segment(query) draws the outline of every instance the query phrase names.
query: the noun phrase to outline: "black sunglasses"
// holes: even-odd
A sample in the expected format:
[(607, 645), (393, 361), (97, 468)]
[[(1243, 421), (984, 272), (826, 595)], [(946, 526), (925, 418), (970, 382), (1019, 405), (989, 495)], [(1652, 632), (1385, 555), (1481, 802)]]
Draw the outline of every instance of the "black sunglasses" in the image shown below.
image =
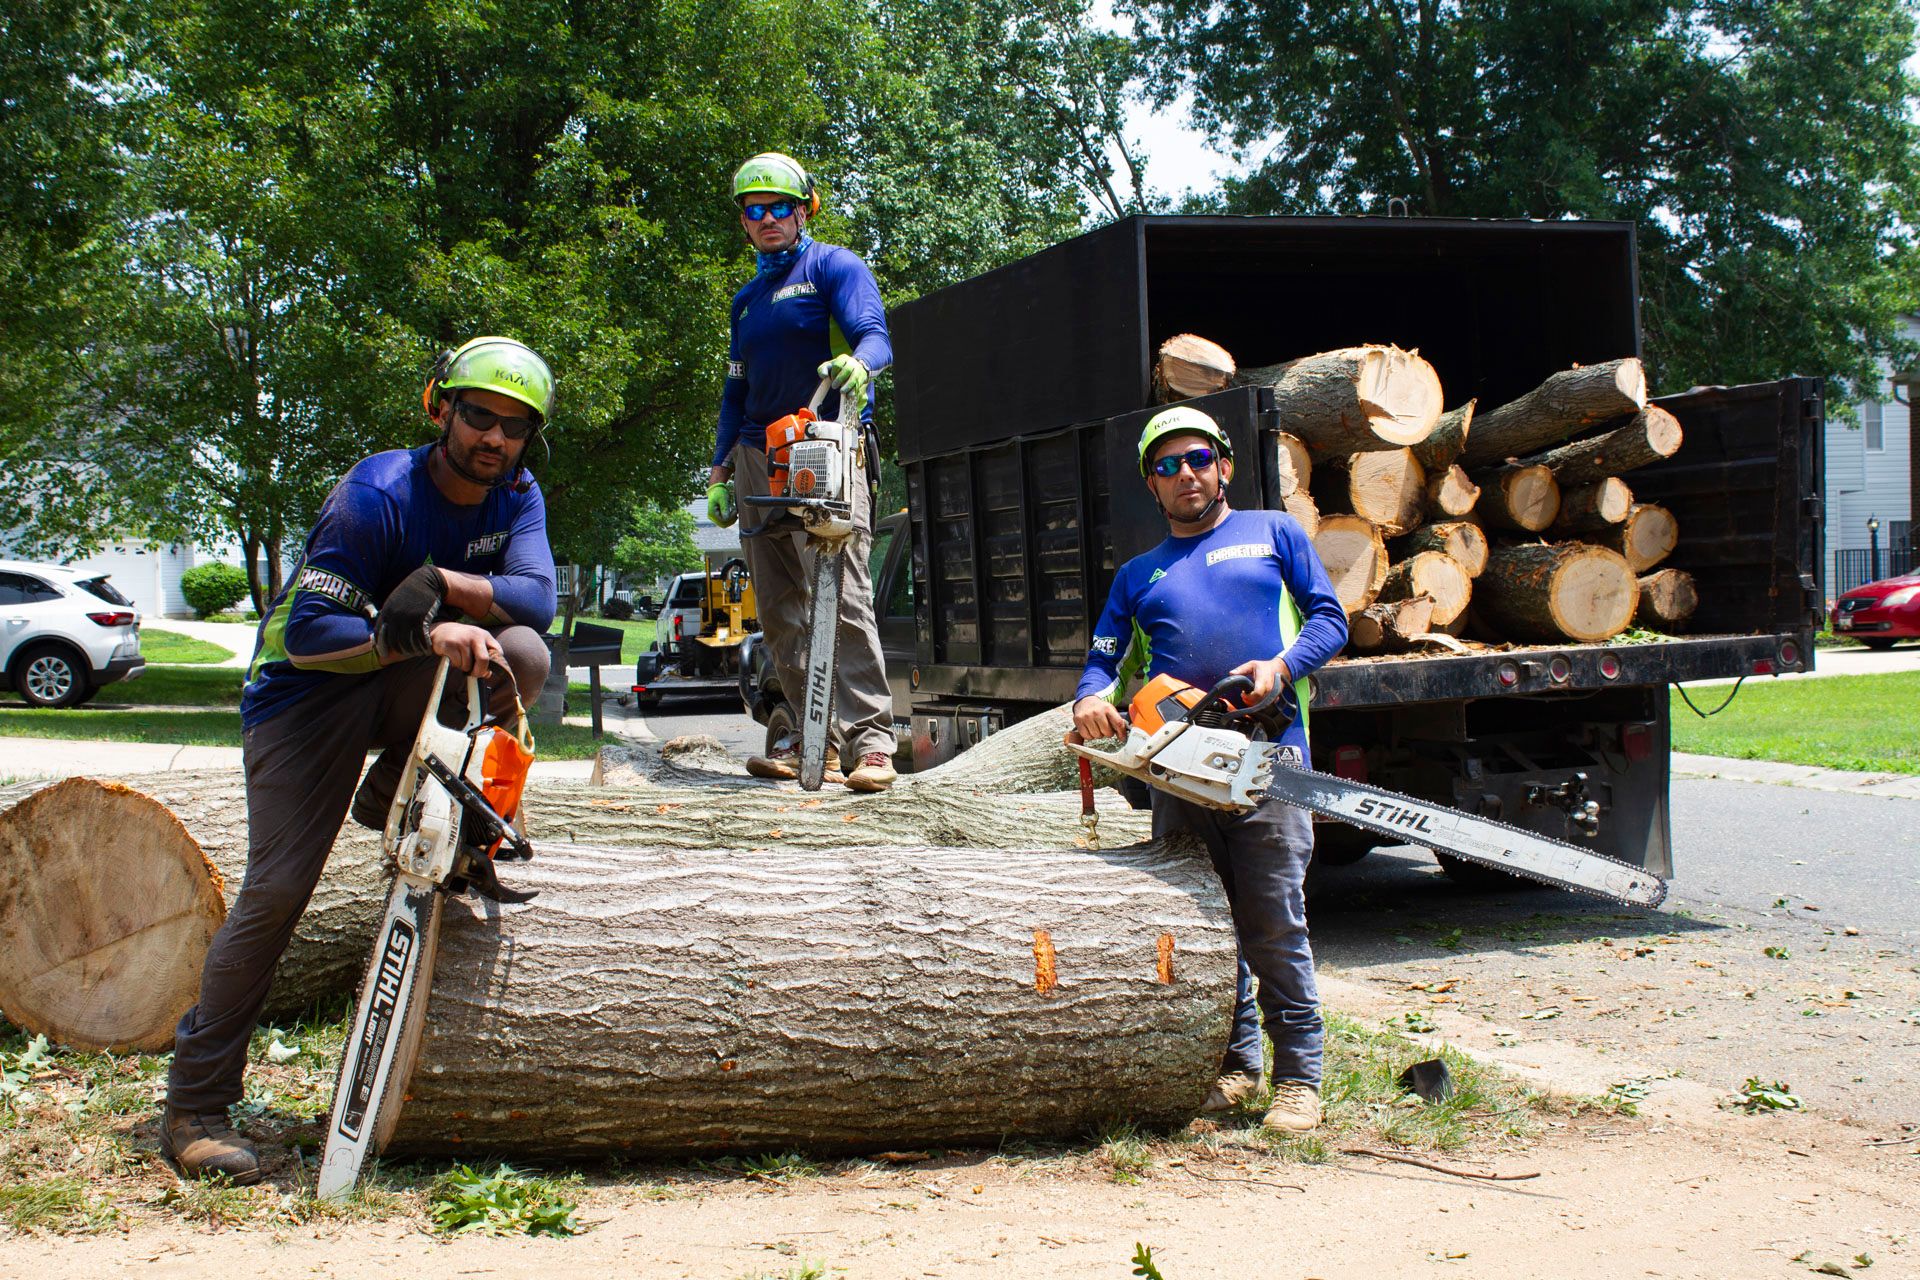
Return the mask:
[(742, 206), (742, 213), (749, 221), (759, 222), (769, 215), (776, 220), (784, 220), (792, 216), (798, 206), (796, 202), (790, 199), (785, 199), (774, 202), (761, 204), (747, 204)]
[(515, 441), (524, 440), (540, 428), (540, 421), (536, 418), (524, 416), (509, 416), (498, 414), (471, 401), (462, 399), (455, 402), (456, 411), (469, 427), (483, 435), (497, 425), (506, 439)]
[(1170, 454), (1156, 459), (1151, 465), (1152, 472), (1164, 478), (1171, 478), (1178, 474), (1183, 464), (1189, 465), (1196, 474), (1204, 471), (1213, 465), (1216, 459), (1216, 451), (1210, 447), (1198, 447), (1183, 453)]

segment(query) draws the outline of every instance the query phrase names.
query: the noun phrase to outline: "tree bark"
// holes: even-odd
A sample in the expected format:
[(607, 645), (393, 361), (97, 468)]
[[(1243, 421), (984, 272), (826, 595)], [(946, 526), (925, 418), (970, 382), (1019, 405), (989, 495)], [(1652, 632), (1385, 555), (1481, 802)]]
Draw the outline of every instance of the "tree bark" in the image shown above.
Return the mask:
[(1460, 465), (1454, 464), (1428, 475), (1426, 486), (1427, 504), (1432, 514), (1439, 516), (1464, 517), (1473, 512), (1482, 492), (1480, 486), (1474, 483)]
[(1378, 530), (1363, 518), (1351, 515), (1331, 515), (1322, 517), (1313, 545), (1327, 570), (1336, 595), (1350, 616), (1374, 602), (1388, 572), (1388, 560), (1384, 543)]
[(1669, 411), (1651, 404), (1628, 419), (1597, 434), (1527, 458), (1524, 462), (1548, 466), (1563, 487), (1590, 484), (1677, 454), (1683, 440), (1682, 426)]
[(1313, 495), (1320, 510), (1355, 514), (1376, 525), (1384, 536), (1396, 536), (1418, 526), (1425, 508), (1425, 473), (1408, 448), (1357, 453), (1317, 469), (1318, 486)]
[(1600, 531), (1624, 521), (1633, 504), (1631, 490), (1625, 482), (1615, 477), (1606, 477), (1597, 482), (1563, 492), (1559, 511), (1550, 529), (1552, 537), (1570, 539), (1579, 535)]
[(0, 819), (0, 955), (0, 1012), (17, 1027), (87, 1051), (152, 1052), (171, 1047), (176, 1020), (197, 998), (200, 968), (175, 963), (180, 954), (202, 955), (226, 913), (218, 874), (180, 823), (161, 805), (127, 786), (73, 778), (9, 790)]
[(1212, 341), (1192, 334), (1181, 334), (1170, 338), (1160, 346), (1152, 369), (1151, 389), (1154, 404), (1163, 404), (1210, 394), (1227, 389), (1236, 371), (1236, 364), (1230, 353)]
[(1424, 440), (1412, 447), (1416, 458), (1427, 471), (1443, 470), (1457, 462), (1466, 445), (1477, 401), (1469, 400), (1464, 406), (1441, 414), (1432, 433)]
[(1431, 365), (1414, 353), (1390, 346), (1364, 346), (1316, 354), (1278, 365), (1240, 371), (1233, 384), (1273, 386), (1280, 429), (1304, 440), (1316, 459), (1411, 445), (1428, 438), (1442, 411), (1440, 382)]
[(1696, 584), (1691, 574), (1679, 569), (1666, 569), (1639, 578), (1640, 596), (1635, 618), (1636, 625), (1652, 630), (1667, 630), (1683, 626), (1697, 609), (1698, 599)]
[(1500, 468), (1488, 477), (1475, 508), (1475, 514), (1482, 523), (1501, 528), (1537, 533), (1549, 527), (1557, 516), (1560, 504), (1560, 492), (1552, 474), (1545, 466), (1514, 466)]
[(611, 849), (562, 845), (515, 874), (541, 896), (522, 907), (448, 903), (422, 1051), (390, 1151), (511, 1157), (648, 1156), (800, 1148), (823, 1153), (1073, 1135), (1106, 1118), (1178, 1125), (1196, 1112), (1217, 1069), (1232, 1009), (1236, 947), (1219, 879), (1196, 849), (1155, 845), (1098, 852), (911, 848)]
[(1425, 596), (1416, 596), (1408, 599), (1376, 603), (1353, 615), (1349, 622), (1349, 646), (1354, 652), (1364, 654), (1402, 652), (1414, 637), (1431, 631), (1432, 598)]
[(1621, 553), (1637, 575), (1666, 559), (1678, 542), (1677, 522), (1666, 508), (1653, 504), (1633, 504), (1624, 522), (1603, 532), (1591, 535), (1591, 540)]
[(1448, 554), (1472, 577), (1477, 577), (1485, 570), (1489, 549), (1487, 537), (1480, 527), (1468, 521), (1449, 521), (1425, 525), (1394, 544), (1389, 551), (1393, 558), (1402, 560), (1423, 551), (1439, 551)]
[(1564, 641), (1599, 642), (1621, 632), (1631, 623), (1638, 601), (1638, 587), (1631, 570), (1619, 553), (1582, 543), (1537, 544), (1495, 547), (1475, 592), (1474, 610), (1497, 634), (1512, 640), (1548, 643)]
[(1378, 601), (1389, 602), (1424, 596), (1431, 599), (1430, 626), (1443, 628), (1464, 613), (1473, 596), (1473, 579), (1464, 567), (1443, 551), (1429, 550), (1419, 552), (1389, 569), (1378, 596)]
[(1460, 460), (1469, 470), (1524, 456), (1568, 438), (1584, 427), (1642, 409), (1646, 404), (1647, 390), (1644, 370), (1638, 358), (1628, 358), (1595, 365), (1578, 367), (1552, 375), (1537, 388), (1514, 402), (1478, 413)]

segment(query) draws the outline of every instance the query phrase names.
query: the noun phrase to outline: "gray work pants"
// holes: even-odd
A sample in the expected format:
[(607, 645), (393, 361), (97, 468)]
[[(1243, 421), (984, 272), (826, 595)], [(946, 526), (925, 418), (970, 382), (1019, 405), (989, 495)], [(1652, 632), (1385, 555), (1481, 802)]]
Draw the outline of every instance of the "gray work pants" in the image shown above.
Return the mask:
[[(364, 677), (340, 679), (242, 734), (250, 848), (244, 882), (205, 959), (199, 1000), (179, 1021), (167, 1095), (170, 1106), (196, 1112), (223, 1110), (241, 1099), (248, 1047), (276, 967), (321, 875), (372, 748), (387, 749), (368, 779), (381, 815), (390, 803), (423, 714), (438, 659), (420, 658), (393, 665)], [(540, 635), (526, 626), (510, 626), (496, 632), (520, 689), (537, 692), (545, 679), (550, 656)], [(465, 723), (464, 681), (451, 671), (443, 721)]]
[[(1312, 820), (1304, 810), (1272, 800), (1243, 815), (1198, 806), (1157, 791), (1152, 795), (1154, 836), (1182, 830), (1196, 833), (1206, 845), (1230, 903), (1240, 950), (1235, 1017), (1221, 1071), (1262, 1072), (1261, 1019), (1274, 1048), (1272, 1081), (1305, 1083), (1318, 1088), (1321, 1082), (1324, 1030), (1305, 915), (1304, 882), (1313, 847)], [(1258, 980), (1257, 1010), (1251, 987), (1250, 978)]]
[[(892, 702), (873, 608), (870, 557), (873, 525), (869, 482), (864, 468), (856, 468), (854, 491), (856, 531), (847, 541), (840, 601), (834, 739), (844, 766), (850, 772), (868, 752), (893, 755)], [(756, 596), (759, 620), (774, 660), (787, 701), (801, 714), (810, 629), (809, 554), (798, 521), (781, 508), (749, 506), (740, 505), (742, 546)], [(769, 490), (765, 451), (740, 443), (729, 457), (738, 496), (765, 495)]]

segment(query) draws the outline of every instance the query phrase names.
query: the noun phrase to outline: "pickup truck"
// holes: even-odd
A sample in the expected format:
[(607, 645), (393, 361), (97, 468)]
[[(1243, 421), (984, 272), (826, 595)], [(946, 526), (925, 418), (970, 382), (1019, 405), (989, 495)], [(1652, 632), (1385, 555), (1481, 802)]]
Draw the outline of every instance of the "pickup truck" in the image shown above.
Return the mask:
[[(1559, 369), (1641, 353), (1633, 227), (1624, 223), (1142, 216), (1120, 221), (899, 307), (893, 315), (898, 452), (907, 475), (908, 509), (879, 522), (872, 555), (877, 607), (906, 766), (925, 769), (1002, 727), (1070, 699), (1115, 568), (1166, 534), (1136, 469), (1135, 440), (1148, 415), (1151, 355), (1168, 335), (1192, 331), (1216, 339), (1250, 366), (1367, 341), (1417, 348), (1438, 370), (1449, 403), (1504, 404)], [(1698, 388), (1656, 400), (1680, 419), (1686, 438), (1677, 455), (1628, 474), (1635, 496), (1670, 508), (1681, 539), (1666, 563), (1694, 574), (1702, 603), (1684, 635), (1593, 644), (1483, 646), (1466, 655), (1336, 658), (1313, 677), (1313, 767), (1486, 814), (1671, 875), (1669, 686), (1812, 669), (1819, 607), (1822, 382), (1796, 377), (1751, 386)], [(1193, 401), (1226, 428), (1242, 461), (1228, 492), (1235, 508), (1278, 507), (1272, 389), (1245, 385)], [(779, 729), (790, 715), (750, 647), (741, 685), (748, 711)], [(1320, 857), (1336, 861), (1362, 855), (1375, 838), (1331, 823), (1320, 828)]]

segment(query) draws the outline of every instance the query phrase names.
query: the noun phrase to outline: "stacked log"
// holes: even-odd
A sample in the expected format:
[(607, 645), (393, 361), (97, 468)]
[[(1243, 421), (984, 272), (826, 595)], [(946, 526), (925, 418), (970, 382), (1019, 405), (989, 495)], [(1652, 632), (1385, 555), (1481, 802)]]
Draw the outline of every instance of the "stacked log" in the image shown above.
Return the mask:
[(1206, 338), (1191, 334), (1180, 334), (1169, 339), (1159, 347), (1152, 370), (1151, 387), (1154, 403), (1161, 404), (1215, 393), (1227, 389), (1236, 371), (1234, 359), (1224, 348)]
[(1505, 637), (1531, 642), (1552, 643), (1564, 640), (1595, 642), (1608, 639), (1631, 626), (1638, 605), (1639, 589), (1633, 570), (1620, 554), (1597, 546), (1572, 543), (1501, 546), (1493, 550), (1474, 605), (1483, 620)]
[(1382, 602), (1392, 602), (1424, 597), (1430, 601), (1430, 626), (1445, 628), (1464, 613), (1473, 596), (1473, 580), (1464, 567), (1444, 551), (1430, 550), (1418, 552), (1390, 567), (1376, 599)]
[(1280, 429), (1303, 440), (1315, 458), (1339, 458), (1353, 453), (1404, 447), (1424, 441), (1433, 431), (1443, 410), (1438, 374), (1418, 354), (1392, 346), (1364, 346), (1315, 354), (1274, 366), (1241, 370), (1233, 379), (1234, 385), (1259, 385), (1273, 387)]
[(1323, 516), (1314, 541), (1315, 549), (1327, 570), (1335, 594), (1350, 617), (1374, 603), (1386, 578), (1389, 564), (1385, 543), (1377, 527), (1360, 516), (1350, 515)]
[(1678, 524), (1666, 508), (1653, 504), (1634, 504), (1620, 524), (1595, 536), (1595, 541), (1620, 553), (1636, 573), (1642, 573), (1658, 564), (1670, 554), (1678, 542)]
[(1374, 524), (1385, 537), (1397, 536), (1419, 526), (1426, 506), (1424, 470), (1409, 448), (1354, 453), (1322, 465), (1314, 473), (1315, 484), (1312, 495), (1319, 512), (1357, 515)]
[(1414, 639), (1431, 631), (1433, 600), (1429, 596), (1417, 595), (1406, 599), (1375, 603), (1355, 614), (1349, 621), (1349, 645), (1355, 652), (1364, 654), (1401, 652), (1408, 648)]
[(1639, 603), (1635, 618), (1636, 624), (1649, 630), (1666, 631), (1685, 624), (1698, 607), (1698, 596), (1695, 582), (1691, 574), (1679, 569), (1665, 569), (1639, 578)]
[(1647, 391), (1644, 370), (1638, 358), (1626, 358), (1597, 365), (1578, 367), (1552, 375), (1535, 390), (1506, 405), (1478, 413), (1460, 459), (1469, 469), (1494, 465), (1532, 453), (1568, 438), (1587, 427), (1641, 411), (1646, 405)]
[(1394, 558), (1403, 560), (1423, 551), (1443, 551), (1460, 565), (1470, 577), (1478, 577), (1484, 570), (1489, 552), (1489, 544), (1485, 532), (1478, 526), (1468, 521), (1446, 521), (1423, 526), (1393, 545), (1392, 552)]

